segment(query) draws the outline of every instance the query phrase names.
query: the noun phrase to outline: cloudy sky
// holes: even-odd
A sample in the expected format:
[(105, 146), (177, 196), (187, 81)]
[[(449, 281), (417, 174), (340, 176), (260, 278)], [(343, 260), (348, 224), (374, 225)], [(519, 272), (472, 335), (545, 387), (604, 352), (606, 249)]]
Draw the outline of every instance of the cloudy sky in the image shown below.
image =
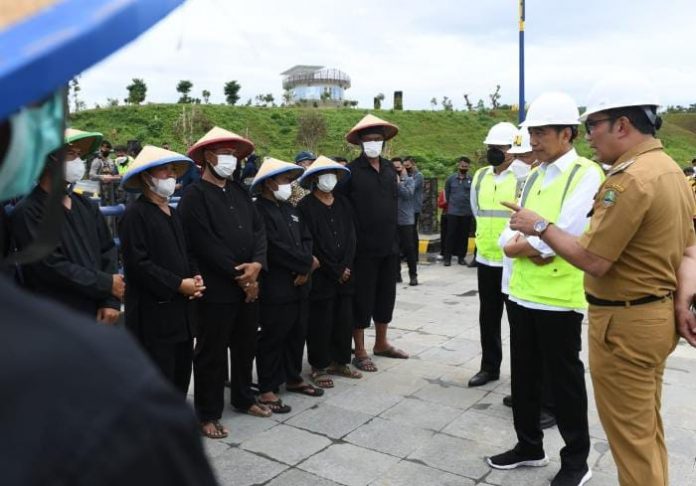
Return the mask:
[[(224, 102), (223, 84), (236, 79), (241, 85), (241, 103), (261, 93), (272, 92), (278, 101), (282, 97), (281, 72), (299, 63), (339, 68), (352, 76), (352, 87), (345, 96), (367, 107), (377, 93), (384, 92), (388, 109), (395, 89), (404, 91), (404, 109), (430, 109), (430, 98), (448, 96), (459, 110), (464, 107), (463, 93), (468, 93), (471, 100), (485, 99), (500, 84), (503, 103), (516, 103), (518, 94), (518, 0), (293, 0), (188, 0), (184, 5), (137, 40), (82, 75), (82, 97), (90, 107), (109, 98), (124, 99), (131, 78), (143, 78), (148, 86), (148, 102), (173, 102), (177, 100), (176, 83), (183, 78), (193, 82), (192, 94), (200, 98), (203, 88), (212, 92), (211, 102)], [(696, 52), (693, 47), (696, 4), (693, 0), (598, 0), (572, 1), (527, 0), (526, 47), (527, 101), (545, 90), (565, 90), (582, 105), (593, 79), (613, 70), (641, 73), (657, 84), (663, 104), (686, 104), (696, 102)]]

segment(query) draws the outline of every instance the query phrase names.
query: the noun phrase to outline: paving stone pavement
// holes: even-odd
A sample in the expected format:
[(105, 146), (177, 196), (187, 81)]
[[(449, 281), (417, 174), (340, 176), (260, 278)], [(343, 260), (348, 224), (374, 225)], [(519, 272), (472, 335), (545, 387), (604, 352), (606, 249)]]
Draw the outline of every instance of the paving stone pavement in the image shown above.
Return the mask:
[[(551, 462), (547, 467), (495, 472), (486, 465), (484, 458), (515, 445), (511, 411), (500, 402), (509, 391), (509, 351), (505, 349), (500, 380), (472, 390), (465, 385), (478, 368), (480, 359), (476, 270), (458, 265), (446, 268), (438, 264), (420, 266), (418, 288), (399, 284), (394, 319), (390, 333), (394, 344), (411, 353), (411, 360), (374, 359), (380, 371), (366, 374), (361, 380), (335, 378), (336, 387), (318, 399), (287, 393), (280, 395), (293, 409), (292, 413), (263, 419), (240, 414), (227, 407), (222, 420), (231, 435), (222, 441), (205, 440), (205, 448), (221, 484), (233, 486), (262, 485), (278, 486), (311, 485), (388, 486), (411, 485), (494, 486), (547, 485), (560, 466), (558, 453), (563, 443), (556, 427), (545, 432), (545, 446)], [(696, 351), (682, 341), (668, 361), (664, 379), (663, 414), (670, 457), (671, 486), (696, 486)], [(592, 446), (589, 461), (594, 473), (590, 486), (617, 485), (616, 469), (591, 396), (589, 417)], [(508, 344), (507, 322), (504, 326), (504, 346)], [(592, 385), (587, 372), (588, 393), (592, 395)], [(368, 343), (372, 343), (373, 331), (368, 330)], [(587, 366), (587, 348), (581, 353)], [(586, 339), (587, 323), (582, 327)]]

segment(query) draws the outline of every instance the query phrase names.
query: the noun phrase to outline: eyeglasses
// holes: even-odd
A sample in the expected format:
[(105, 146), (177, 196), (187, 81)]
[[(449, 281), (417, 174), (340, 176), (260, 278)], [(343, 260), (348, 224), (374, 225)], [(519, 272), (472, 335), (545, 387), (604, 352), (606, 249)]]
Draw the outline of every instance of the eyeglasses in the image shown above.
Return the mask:
[(599, 124), (603, 122), (609, 121), (613, 121), (616, 119), (613, 117), (608, 117), (602, 119), (588, 120), (584, 122), (584, 126), (588, 135), (591, 135), (594, 128)]

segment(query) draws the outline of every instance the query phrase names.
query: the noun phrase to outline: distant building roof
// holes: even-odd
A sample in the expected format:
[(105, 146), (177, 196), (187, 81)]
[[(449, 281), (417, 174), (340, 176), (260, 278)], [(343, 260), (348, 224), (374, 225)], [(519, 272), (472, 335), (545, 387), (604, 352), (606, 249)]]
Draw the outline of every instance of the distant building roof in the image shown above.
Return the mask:
[(315, 72), (321, 70), (324, 66), (299, 65), (298, 65), (297, 65), (281, 73), (281, 75), (289, 76), (301, 74), (307, 74)]

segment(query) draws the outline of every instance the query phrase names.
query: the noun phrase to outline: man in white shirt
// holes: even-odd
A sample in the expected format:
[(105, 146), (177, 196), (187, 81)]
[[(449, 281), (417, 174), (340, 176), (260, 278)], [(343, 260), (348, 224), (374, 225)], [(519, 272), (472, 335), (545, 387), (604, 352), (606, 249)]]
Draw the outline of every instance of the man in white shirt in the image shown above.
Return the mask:
[(597, 164), (579, 156), (571, 144), (576, 137), (579, 118), (577, 105), (568, 95), (561, 93), (544, 93), (532, 103), (522, 126), (529, 129), (532, 148), (541, 164), (528, 175), (519, 204), (539, 212), (545, 219), (541, 221), (534, 237), (517, 236), (504, 247), (506, 255), (515, 259), (509, 286), (510, 298), (516, 305), (516, 316), (511, 323), (511, 355), (513, 414), (518, 443), (513, 449), (487, 459), (490, 466), (499, 469), (510, 469), (522, 466), (543, 466), (549, 463), (543, 447), (543, 435), (539, 422), (542, 398), (542, 378), (547, 379), (554, 395), (559, 430), (566, 444), (561, 451), (561, 469), (551, 482), (552, 486), (581, 486), (592, 477), (587, 462), (590, 444), (587, 416), (587, 396), (584, 378), (584, 366), (579, 356), (581, 345), (581, 325), (586, 304), (584, 293), (582, 272), (559, 257), (539, 238), (551, 223), (578, 237), (586, 228), (594, 197), (603, 179), (603, 173)]

